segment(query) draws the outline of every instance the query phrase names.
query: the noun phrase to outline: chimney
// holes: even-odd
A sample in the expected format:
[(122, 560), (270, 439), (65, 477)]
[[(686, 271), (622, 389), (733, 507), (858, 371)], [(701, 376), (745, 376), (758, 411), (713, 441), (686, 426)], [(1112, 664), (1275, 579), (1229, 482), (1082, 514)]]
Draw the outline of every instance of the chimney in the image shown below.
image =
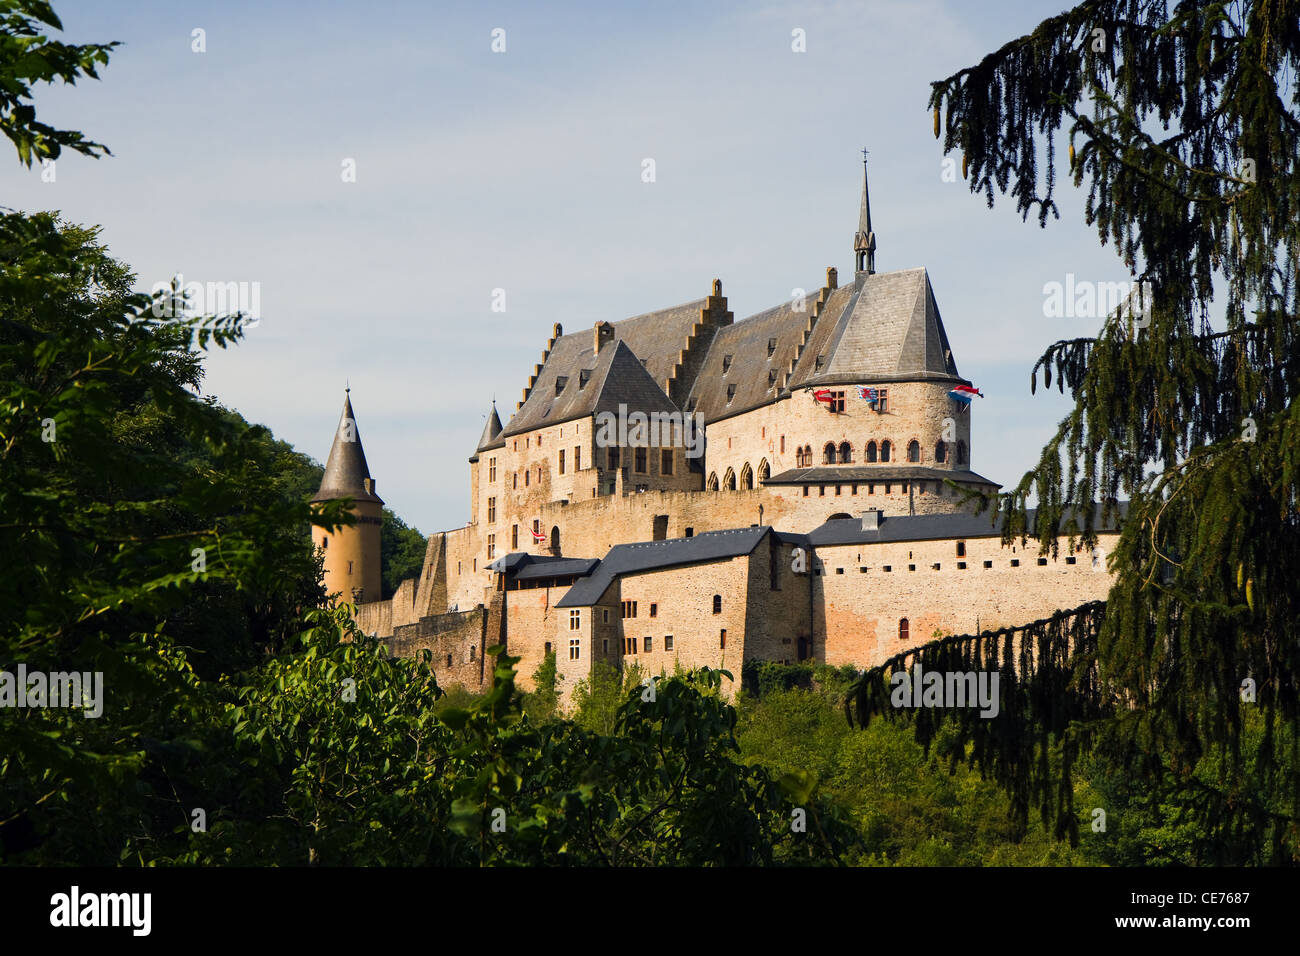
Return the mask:
[(861, 529), (864, 531), (872, 531), (879, 530), (881, 513), (880, 509), (873, 509), (862, 512), (861, 518)]
[(594, 327), (594, 351), (598, 353), (604, 345), (613, 341), (614, 335), (614, 330), (612, 324), (604, 321), (600, 321)]
[(837, 269), (834, 267), (828, 267), (826, 273), (826, 285), (829, 289), (833, 290), (837, 289)]

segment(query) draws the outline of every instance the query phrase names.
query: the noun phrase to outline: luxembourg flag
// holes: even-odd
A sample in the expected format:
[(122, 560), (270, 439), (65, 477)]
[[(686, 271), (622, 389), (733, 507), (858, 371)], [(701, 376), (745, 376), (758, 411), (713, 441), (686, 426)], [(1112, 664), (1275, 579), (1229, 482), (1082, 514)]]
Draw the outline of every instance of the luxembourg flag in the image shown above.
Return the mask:
[(984, 397), (981, 391), (971, 386), (960, 385), (949, 391), (949, 396), (965, 405), (969, 405), (974, 396)]
[(869, 403), (874, 404), (878, 401), (878, 395), (877, 391), (874, 387), (860, 386), (858, 388), (861, 398)]
[(832, 393), (829, 389), (818, 389), (813, 392), (813, 396), (816, 402), (830, 404), (834, 401)]

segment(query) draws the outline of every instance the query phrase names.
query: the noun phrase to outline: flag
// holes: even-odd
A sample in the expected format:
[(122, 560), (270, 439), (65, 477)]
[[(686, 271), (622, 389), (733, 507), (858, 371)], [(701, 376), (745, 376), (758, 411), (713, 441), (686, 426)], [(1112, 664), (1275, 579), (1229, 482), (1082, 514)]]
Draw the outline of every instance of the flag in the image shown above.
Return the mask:
[(831, 391), (827, 389), (818, 389), (813, 392), (814, 400), (820, 403), (825, 403), (829, 405), (834, 401), (834, 399)]
[(536, 542), (541, 542), (546, 540), (546, 533), (543, 531), (532, 531), (532, 536)]
[(859, 386), (858, 388), (861, 398), (869, 403), (874, 405), (878, 399), (878, 394), (876, 388), (865, 386)]
[(949, 393), (950, 397), (968, 406), (974, 396), (984, 397), (981, 391), (971, 386), (959, 385), (952, 389)]

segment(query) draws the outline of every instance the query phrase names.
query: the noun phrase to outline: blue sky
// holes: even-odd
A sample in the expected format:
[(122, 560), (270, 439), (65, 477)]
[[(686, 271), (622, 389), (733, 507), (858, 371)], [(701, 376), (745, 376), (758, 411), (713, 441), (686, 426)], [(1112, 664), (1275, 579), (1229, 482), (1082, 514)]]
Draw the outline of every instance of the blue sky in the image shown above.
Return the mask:
[[(461, 525), (469, 518), (468, 459), (494, 394), (504, 419), (512, 411), (556, 321), (573, 331), (702, 297), (719, 277), (738, 320), (820, 284), (829, 264), (850, 278), (864, 144), (869, 150), (878, 271), (927, 266), (959, 369), (987, 394), (973, 411), (972, 465), (979, 473), (1011, 486), (1031, 464), (1069, 406), (1057, 393), (1029, 395), (1031, 364), (1051, 341), (1095, 333), (1099, 320), (1044, 317), (1043, 286), (1071, 274), (1095, 282), (1125, 281), (1127, 273), (1082, 218), (1083, 196), (1058, 181), (1062, 218), (1042, 230), (1001, 197), (992, 211), (959, 180), (946, 183), (926, 104), (929, 86), (1060, 12), (1061, 2), (990, 3), (920, 2), (541, 4), (91, 2), (56, 1), (68, 42), (123, 41), (99, 80), (37, 93), (42, 120), (82, 131), (113, 149), (109, 159), (64, 156), (51, 183), (11, 161), (0, 164), (0, 202), (23, 210), (56, 209), (73, 222), (101, 225), (109, 251), (132, 266), (143, 290), (171, 278), (260, 283), (262, 321), (239, 347), (210, 358), (204, 390), (321, 461), (327, 455), (347, 378), (377, 490), (398, 514), (427, 533)], [(656, 182), (641, 182), (642, 160), (655, 159)], [(342, 182), (343, 160), (356, 160), (356, 183)], [(191, 52), (194, 29), (205, 30), (206, 53)], [(496, 288), (506, 290), (506, 313), (490, 310)], [(505, 53), (490, 50), (495, 28), (505, 30)], [(806, 53), (790, 49), (795, 28), (806, 34)]]

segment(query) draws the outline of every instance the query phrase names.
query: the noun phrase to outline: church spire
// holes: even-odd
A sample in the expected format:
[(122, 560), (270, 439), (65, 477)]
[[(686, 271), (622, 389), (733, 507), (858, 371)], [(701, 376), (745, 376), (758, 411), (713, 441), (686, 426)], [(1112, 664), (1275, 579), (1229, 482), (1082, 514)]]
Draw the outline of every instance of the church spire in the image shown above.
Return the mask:
[(864, 173), (858, 230), (854, 238), (854, 245), (857, 276), (861, 276), (875, 273), (875, 258), (876, 240), (871, 224), (867, 171), (867, 150), (863, 149)]

